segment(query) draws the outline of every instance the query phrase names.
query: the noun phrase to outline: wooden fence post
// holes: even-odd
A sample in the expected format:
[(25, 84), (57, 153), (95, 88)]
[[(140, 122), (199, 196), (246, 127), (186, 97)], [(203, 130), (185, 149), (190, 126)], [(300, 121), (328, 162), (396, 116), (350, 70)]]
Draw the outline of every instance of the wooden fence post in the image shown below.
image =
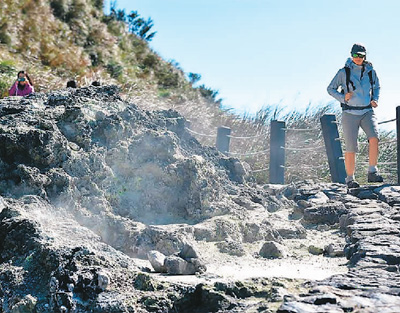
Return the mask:
[(325, 145), (331, 176), (332, 182), (337, 183), (345, 183), (346, 174), (345, 167), (341, 145), (339, 138), (339, 134), (337, 125), (336, 116), (333, 114), (324, 114), (320, 119)]
[(396, 123), (397, 141), (397, 182), (399, 186), (400, 184), (400, 106), (397, 106), (396, 109)]
[(286, 136), (285, 127), (285, 122), (273, 120), (271, 123), (270, 148), (270, 152), (269, 179), (270, 183), (275, 184), (284, 184), (285, 164), (285, 134)]
[(229, 153), (230, 137), (229, 137), (231, 133), (231, 129), (227, 127), (223, 126), (219, 127), (218, 126), (217, 133), (216, 146), (217, 150), (225, 154), (226, 155)]

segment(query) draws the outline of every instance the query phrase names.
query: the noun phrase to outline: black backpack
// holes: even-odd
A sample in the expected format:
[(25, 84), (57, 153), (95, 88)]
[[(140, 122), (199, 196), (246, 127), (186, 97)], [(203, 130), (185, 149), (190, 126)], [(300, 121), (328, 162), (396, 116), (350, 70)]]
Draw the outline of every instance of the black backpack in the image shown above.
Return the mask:
[[(344, 68), (346, 76), (346, 84), (347, 92), (349, 92), (349, 84), (351, 84), (354, 91), (356, 88), (354, 84), (350, 79), (350, 67), (346, 66)], [(350, 106), (345, 103), (341, 103), (341, 106), (343, 110), (361, 110), (369, 108), (373, 108), (372, 107), (370, 103), (369, 105), (364, 107), (360, 107)], [(373, 85), (372, 70), (368, 72), (368, 75), (371, 86), (371, 99), (373, 96)], [(361, 76), (364, 72), (364, 68), (365, 64), (363, 63), (363, 67)]]

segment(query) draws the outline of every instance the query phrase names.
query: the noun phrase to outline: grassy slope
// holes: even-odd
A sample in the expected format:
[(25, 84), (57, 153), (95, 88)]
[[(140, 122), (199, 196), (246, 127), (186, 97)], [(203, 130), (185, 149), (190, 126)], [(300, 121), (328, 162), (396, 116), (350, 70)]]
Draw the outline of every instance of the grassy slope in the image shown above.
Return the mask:
[[(310, 108), (304, 112), (292, 112), (283, 116), (276, 106), (266, 107), (254, 117), (241, 117), (222, 110), (219, 103), (201, 95), (198, 88), (193, 88), (186, 78), (184, 72), (174, 63), (163, 60), (142, 40), (133, 34), (127, 32), (124, 23), (104, 16), (102, 0), (2, 0), (0, 6), (0, 93), (4, 96), (15, 78), (18, 70), (25, 69), (31, 74), (37, 93), (65, 87), (68, 80), (75, 79), (79, 86), (89, 85), (93, 80), (99, 80), (104, 84), (120, 84), (124, 98), (146, 109), (175, 109), (191, 121), (191, 129), (202, 134), (215, 135), (217, 127), (223, 125), (231, 127), (233, 136), (251, 136), (255, 134), (263, 135), (252, 139), (231, 139), (231, 151), (241, 153), (266, 152), (261, 154), (239, 155), (241, 159), (249, 163), (252, 169), (268, 169), (269, 157), (269, 122), (276, 116), (286, 121), (289, 128), (314, 128), (319, 125), (319, 117), (332, 109), (328, 107)], [(321, 132), (303, 132), (287, 131), (287, 146), (307, 148), (312, 147), (321, 147), (322, 149), (299, 151), (287, 151), (286, 156), (287, 161), (286, 182), (308, 178), (326, 181), (330, 180)], [(384, 147), (382, 157), (383, 161), (393, 161), (395, 154), (393, 148)], [(268, 170), (253, 173), (259, 182), (268, 182)], [(204, 144), (215, 145), (215, 137), (195, 136)], [(364, 171), (360, 162), (358, 172)], [(394, 181), (393, 172), (389, 178)]]

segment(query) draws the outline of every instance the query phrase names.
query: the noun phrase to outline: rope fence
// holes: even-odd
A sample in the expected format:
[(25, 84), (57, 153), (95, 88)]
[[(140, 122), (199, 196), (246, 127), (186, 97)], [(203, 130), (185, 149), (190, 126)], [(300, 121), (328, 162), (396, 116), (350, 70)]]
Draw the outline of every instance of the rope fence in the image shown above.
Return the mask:
[[(265, 133), (261, 133), (251, 136), (233, 136), (229, 127), (222, 126), (217, 128), (217, 135), (212, 135), (204, 134), (191, 130), (188, 126), (186, 128), (189, 132), (198, 136), (216, 138), (216, 146), (217, 150), (228, 156), (245, 157), (265, 155), (269, 155), (269, 167), (252, 170), (251, 172), (254, 173), (269, 171), (269, 182), (275, 184), (284, 184), (285, 169), (290, 168), (285, 165), (286, 152), (290, 152), (317, 151), (325, 148), (328, 160), (328, 164), (332, 182), (337, 183), (345, 183), (346, 174), (342, 146), (343, 138), (339, 137), (338, 122), (334, 114), (325, 114), (320, 118), (321, 128), (287, 128), (284, 121), (271, 120), (270, 129), (270, 145), (269, 149), (259, 151), (241, 152), (230, 152), (230, 140), (246, 140), (260, 138), (268, 135)], [(322, 132), (324, 145), (294, 147), (292, 146), (287, 146), (286, 135), (289, 132)], [(397, 162), (381, 162), (380, 165), (397, 165), (397, 176), (398, 184), (400, 184), (400, 153), (399, 149), (400, 141), (400, 105), (396, 109), (396, 118), (384, 121), (378, 122), (379, 125), (392, 122), (396, 122), (397, 138), (393, 140), (386, 140), (379, 143), (382, 144), (390, 144), (397, 143)], [(321, 165), (319, 166), (308, 166), (312, 171), (327, 166)], [(368, 142), (360, 142), (359, 145), (368, 145)], [(305, 140), (304, 143), (309, 143), (309, 140)]]
[(387, 123), (391, 122), (396, 121), (396, 118), (394, 119), (384, 121), (378, 122), (378, 125)]
[(305, 129), (291, 128), (284, 128), (285, 131), (297, 131), (295, 132), (302, 131), (320, 131), (320, 129), (316, 128)]
[(236, 139), (252, 139), (259, 138), (266, 135), (267, 134), (260, 134), (258, 135), (251, 136), (245, 137), (240, 137), (228, 135), (229, 138)]
[(209, 135), (196, 132), (187, 127), (184, 128), (190, 132), (190, 133), (200, 136), (207, 137), (216, 138), (216, 135)]
[(255, 152), (243, 153), (229, 152), (229, 155), (236, 156), (251, 156), (267, 154), (270, 152), (270, 149), (268, 149), (264, 150)]
[(324, 147), (322, 146), (318, 146), (316, 147), (280, 147), (283, 149), (290, 151), (305, 151), (318, 150)]

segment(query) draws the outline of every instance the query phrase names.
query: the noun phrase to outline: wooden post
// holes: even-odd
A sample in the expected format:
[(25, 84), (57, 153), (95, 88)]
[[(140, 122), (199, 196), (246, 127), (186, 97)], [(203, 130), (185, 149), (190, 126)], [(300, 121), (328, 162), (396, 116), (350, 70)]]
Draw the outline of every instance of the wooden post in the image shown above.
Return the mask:
[(270, 148), (270, 164), (269, 173), (270, 171), (269, 179), (270, 183), (275, 184), (284, 184), (285, 164), (285, 134), (286, 136), (285, 127), (285, 122), (273, 120), (271, 123)]
[(219, 127), (218, 128), (217, 133), (216, 146), (217, 150), (225, 154), (226, 155), (229, 153), (230, 137), (229, 137), (231, 133), (231, 129), (227, 127), (223, 126)]
[(333, 114), (325, 114), (320, 118), (323, 135), (327, 154), (331, 177), (332, 182), (337, 183), (345, 183), (346, 174), (345, 167), (341, 145), (339, 138), (339, 134), (337, 125), (336, 116)]
[(396, 109), (396, 123), (397, 141), (397, 182), (399, 186), (400, 184), (400, 106), (397, 106)]

